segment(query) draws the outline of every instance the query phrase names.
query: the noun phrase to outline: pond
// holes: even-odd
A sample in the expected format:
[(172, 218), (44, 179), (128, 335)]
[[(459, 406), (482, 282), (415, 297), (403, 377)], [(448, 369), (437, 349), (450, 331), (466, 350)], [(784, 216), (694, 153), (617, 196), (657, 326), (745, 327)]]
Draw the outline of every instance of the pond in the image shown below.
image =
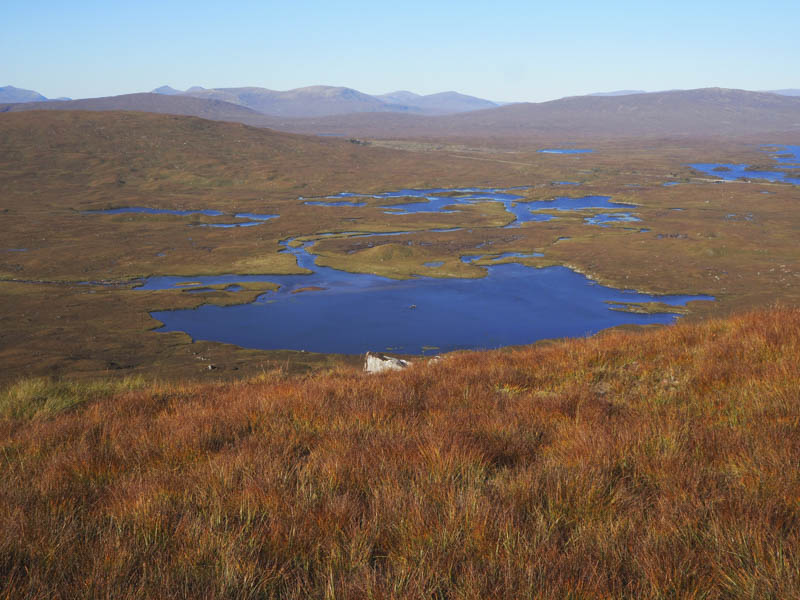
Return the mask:
[[(621, 310), (623, 304), (657, 302), (678, 307), (691, 300), (714, 300), (708, 296), (656, 296), (605, 287), (565, 267), (534, 268), (510, 261), (541, 258), (541, 252), (527, 251), (460, 255), (460, 260), (483, 270), (486, 276), (473, 279), (430, 277), (448, 264), (443, 260), (430, 260), (419, 265), (422, 273), (411, 279), (397, 280), (370, 274), (348, 272), (316, 265), (316, 256), (310, 252), (316, 242), (334, 235), (375, 240), (414, 233), (398, 227), (398, 231), (319, 233), (299, 244), (291, 238), (282, 241), (282, 252), (289, 253), (308, 274), (280, 275), (159, 276), (143, 280), (138, 290), (183, 289), (186, 293), (201, 294), (240, 291), (245, 283), (277, 283), (281, 288), (261, 294), (253, 303), (226, 307), (204, 305), (196, 309), (153, 312), (152, 316), (164, 324), (158, 331), (184, 331), (195, 339), (224, 342), (250, 348), (301, 350), (328, 353), (362, 353), (368, 350), (413, 354), (525, 344), (546, 338), (589, 335), (619, 324), (669, 323), (677, 319), (675, 312), (642, 314)], [(461, 188), (402, 189), (378, 194), (343, 193), (321, 198), (298, 198), (311, 210), (332, 210), (369, 205), (386, 213), (387, 224), (395, 216), (419, 213), (452, 213), (481, 202), (499, 202), (514, 218), (506, 227), (555, 219), (558, 211), (592, 211), (583, 214), (586, 225), (603, 226), (640, 221), (631, 211), (636, 205), (612, 201), (610, 196), (557, 197), (549, 200), (530, 200), (518, 193), (528, 188)], [(128, 207), (85, 212), (89, 214), (143, 213), (227, 217), (228, 223), (194, 223), (199, 226), (232, 228), (255, 226), (279, 215), (255, 212), (226, 214), (213, 210), (175, 210)], [(427, 230), (437, 232), (459, 231), (455, 227)]]
[[(800, 185), (800, 176), (790, 175), (782, 171), (772, 171), (754, 170), (745, 164), (719, 163), (693, 163), (688, 165), (701, 173), (726, 181), (734, 181), (740, 179), (757, 179), (772, 182), (780, 182)], [(780, 167), (786, 169), (796, 169), (800, 161), (800, 146), (782, 145), (769, 145), (767, 151)]]
[[(196, 309), (152, 312), (152, 316), (165, 324), (158, 331), (184, 331), (194, 339), (224, 342), (250, 348), (303, 350), (315, 352), (355, 354), (370, 350), (413, 354), (487, 348), (530, 343), (540, 339), (590, 335), (602, 329), (621, 324), (671, 323), (676, 314), (636, 314), (615, 309), (620, 304), (657, 301), (680, 307), (690, 300), (714, 300), (708, 296), (655, 296), (603, 286), (565, 267), (532, 268), (517, 264), (489, 265), (486, 277), (475, 279), (418, 277), (407, 280), (396, 280), (369, 274), (350, 273), (316, 265), (314, 255), (308, 252), (314, 241), (293, 249), (288, 239), (283, 247), (297, 258), (298, 265), (314, 272), (308, 275), (191, 277), (189, 289), (212, 285), (270, 280), (281, 285), (279, 291), (266, 293), (250, 304), (222, 307), (207, 304)], [(147, 279), (141, 289), (186, 288), (187, 277), (160, 277)], [(518, 253), (485, 256), (499, 259)], [(300, 294), (292, 293), (302, 289), (315, 290)], [(461, 260), (476, 260), (475, 255)]]
[[(501, 202), (506, 210), (514, 215), (514, 220), (505, 227), (512, 228), (528, 222), (542, 222), (554, 219), (553, 215), (544, 214), (536, 211), (549, 210), (569, 211), (574, 210), (612, 208), (631, 208), (635, 205), (612, 201), (610, 196), (589, 195), (580, 197), (557, 197), (551, 200), (530, 201), (512, 191), (528, 189), (526, 186), (515, 188), (450, 188), (406, 189), (371, 195), (347, 192), (327, 197), (323, 200), (302, 200), (308, 205), (331, 207), (353, 207), (366, 205), (366, 198), (381, 200), (398, 199), (413, 199), (413, 201), (390, 204), (379, 202), (378, 206), (384, 209), (384, 214), (397, 216), (423, 213), (428, 214), (450, 214), (459, 212), (464, 206), (489, 201)], [(586, 222), (590, 224), (596, 224), (591, 220)]]
[(584, 218), (585, 223), (604, 227), (608, 227), (610, 224), (620, 222), (641, 222), (640, 218), (636, 217), (629, 213), (601, 213), (593, 216)]
[(800, 145), (771, 145), (762, 147), (768, 152), (774, 160), (782, 165), (785, 165), (791, 168), (800, 168)]

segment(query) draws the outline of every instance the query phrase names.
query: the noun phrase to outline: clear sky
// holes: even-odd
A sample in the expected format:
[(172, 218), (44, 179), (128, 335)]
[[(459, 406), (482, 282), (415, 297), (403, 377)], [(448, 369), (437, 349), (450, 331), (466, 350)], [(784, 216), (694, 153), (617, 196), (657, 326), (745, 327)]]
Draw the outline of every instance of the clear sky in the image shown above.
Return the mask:
[(36, 90), (48, 97), (66, 96), (79, 98), (147, 91), (164, 84), (183, 89), (193, 85), (212, 87), (258, 86), (281, 90), (317, 84), (346, 86), (374, 94), (404, 89), (424, 94), (452, 90), (500, 101), (542, 101), (570, 95), (622, 89), (654, 90), (716, 86), (750, 89), (800, 88), (800, 1), (639, 0), (463, 1), (302, 0), (213, 2), (206, 0), (102, 0), (6, 0), (0, 14), (0, 84)]

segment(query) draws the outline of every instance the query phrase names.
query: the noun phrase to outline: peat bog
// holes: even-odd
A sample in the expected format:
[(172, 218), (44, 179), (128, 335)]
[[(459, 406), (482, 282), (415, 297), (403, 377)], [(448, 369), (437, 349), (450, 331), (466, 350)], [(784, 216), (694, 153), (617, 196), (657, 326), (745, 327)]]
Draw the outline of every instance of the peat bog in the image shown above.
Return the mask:
[[(798, 299), (797, 187), (789, 183), (750, 179), (715, 184), (689, 165), (703, 163), (751, 165), (761, 171), (792, 170), (791, 137), (754, 140), (592, 140), (584, 145), (579, 140), (485, 141), (473, 144), (431, 143), (350, 144), (345, 140), (305, 137), (186, 117), (125, 113), (9, 113), (0, 120), (2, 205), (5, 251), (0, 252), (0, 301), (3, 313), (0, 353), (9, 374), (90, 376), (156, 372), (176, 377), (238, 377), (287, 361), (300, 370), (352, 359), (343, 355), (251, 350), (233, 345), (198, 341), (179, 331), (155, 333), (172, 316), (295, 306), (335, 305), (348, 287), (375, 294), (382, 285), (443, 296), (429, 305), (412, 296), (391, 306), (400, 319), (435, 320), (449, 296), (483, 289), (510, 302), (511, 292), (488, 289), (494, 285), (522, 288), (538, 278), (570, 280), (575, 288), (637, 290), (649, 296), (599, 299), (597, 306), (610, 321), (578, 324), (575, 328), (541, 335), (584, 335), (610, 324), (673, 320), (670, 309), (691, 318)], [(546, 291), (530, 291), (515, 309), (470, 308), (468, 319), (488, 322), (499, 312), (526, 316), (507, 320), (523, 332), (522, 323), (550, 321), (521, 307), (541, 301)], [(393, 332), (374, 343), (385, 347), (483, 347), (522, 342), (510, 339), (392, 341)], [(715, 301), (667, 309), (663, 295), (714, 297)], [(328, 319), (343, 322), (351, 306), (342, 301)], [(62, 144), (51, 148), (54, 131)], [(525, 341), (540, 337), (527, 330)]]

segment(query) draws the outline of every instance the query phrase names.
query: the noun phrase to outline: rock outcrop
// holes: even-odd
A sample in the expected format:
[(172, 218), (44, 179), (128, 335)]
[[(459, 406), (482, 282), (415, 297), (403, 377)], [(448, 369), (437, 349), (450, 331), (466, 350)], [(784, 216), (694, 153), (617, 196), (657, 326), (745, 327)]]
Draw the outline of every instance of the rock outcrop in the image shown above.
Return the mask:
[(412, 364), (411, 362), (401, 359), (380, 354), (375, 354), (367, 352), (365, 356), (364, 371), (371, 374), (392, 370), (403, 370)]

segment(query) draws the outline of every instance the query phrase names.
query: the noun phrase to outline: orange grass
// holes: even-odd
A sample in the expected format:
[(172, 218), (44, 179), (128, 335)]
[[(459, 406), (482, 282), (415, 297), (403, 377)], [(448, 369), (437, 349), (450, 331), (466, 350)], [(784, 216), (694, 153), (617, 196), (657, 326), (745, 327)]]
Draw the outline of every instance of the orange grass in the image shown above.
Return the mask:
[(778, 308), (719, 320), (680, 324), (643, 333), (610, 332), (590, 338), (510, 350), (454, 354), (437, 363), (373, 377), (349, 369), (292, 378), (276, 370), (250, 382), (222, 385), (159, 385), (102, 395), (53, 415), (23, 411), (0, 419), (0, 597), (419, 598), (800, 598), (800, 309)]

